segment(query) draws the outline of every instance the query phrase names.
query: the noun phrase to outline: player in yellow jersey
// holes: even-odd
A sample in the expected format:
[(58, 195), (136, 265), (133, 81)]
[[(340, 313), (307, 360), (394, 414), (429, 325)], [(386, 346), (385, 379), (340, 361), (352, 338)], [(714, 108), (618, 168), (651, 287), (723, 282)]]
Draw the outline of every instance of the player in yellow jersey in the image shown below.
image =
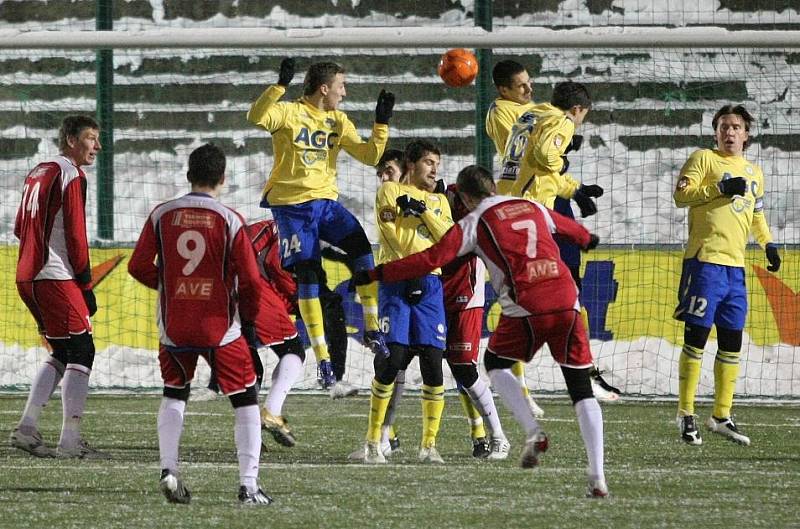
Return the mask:
[[(366, 463), (385, 463), (386, 459), (380, 448), (381, 430), (392, 394), (397, 373), (406, 368), (416, 354), (419, 360), (422, 379), (422, 404), (423, 432), (419, 455), (420, 462), (444, 464), (435, 444), (444, 405), (442, 361), (447, 336), (440, 269), (417, 281), (379, 284), (381, 321), (390, 353), (388, 358), (376, 355), (364, 459)], [(440, 162), (440, 151), (433, 143), (423, 140), (414, 140), (406, 147), (404, 155), (404, 183), (387, 181), (378, 190), (375, 208), (381, 246), (379, 262), (388, 262), (425, 249), (436, 243), (453, 224), (448, 200), (443, 194), (435, 193), (437, 172)]]
[[(373, 166), (380, 160), (388, 138), (388, 124), (394, 104), (394, 95), (381, 90), (376, 107), (375, 122), (370, 139), (366, 142), (359, 136), (354, 125), (344, 112), (336, 109), (346, 94), (344, 69), (336, 63), (326, 62), (312, 64), (305, 75), (302, 98), (289, 102), (279, 101), (294, 76), (294, 59), (287, 58), (281, 62), (278, 83), (266, 89), (248, 111), (248, 121), (269, 131), (272, 137), (274, 156), (274, 165), (263, 192), (261, 206), (270, 208), (277, 224), (280, 238), (282, 266), (295, 274), (298, 288), (298, 306), (318, 362), (320, 381), (324, 388), (332, 386), (335, 380), (325, 339), (317, 271), (321, 265), (320, 239), (343, 250), (351, 268), (356, 271), (374, 268), (371, 245), (357, 219), (338, 202), (336, 160), (342, 149), (361, 162)], [(383, 356), (389, 354), (382, 335), (378, 329), (377, 290), (374, 286), (367, 289), (357, 288), (364, 312), (365, 329), (364, 341), (374, 353)]]
[(673, 197), (677, 207), (689, 207), (688, 218), (689, 233), (684, 259), (675, 318), (685, 322), (684, 343), (679, 360), (679, 399), (677, 420), (682, 440), (690, 445), (701, 445), (702, 441), (697, 425), (694, 405), (696, 388), (700, 377), (702, 357), (712, 325), (716, 326), (718, 345), (714, 366), (715, 391), (712, 415), (705, 422), (709, 430), (747, 447), (751, 440), (740, 432), (731, 415), (733, 395), (738, 374), (743, 330), (747, 309), (747, 296), (745, 284), (744, 255), (750, 232), (765, 250), (770, 272), (778, 272), (781, 262), (777, 248), (773, 243), (763, 210), (764, 184), (762, 170), (743, 157), (753, 118), (742, 105), (726, 105), (716, 112), (712, 122), (717, 148), (696, 150), (683, 166)]

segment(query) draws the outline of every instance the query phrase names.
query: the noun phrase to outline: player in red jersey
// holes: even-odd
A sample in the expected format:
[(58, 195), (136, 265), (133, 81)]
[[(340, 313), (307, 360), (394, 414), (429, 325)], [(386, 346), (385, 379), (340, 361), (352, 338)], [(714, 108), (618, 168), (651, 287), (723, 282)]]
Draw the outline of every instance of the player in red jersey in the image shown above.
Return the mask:
[[(507, 458), (510, 445), (503, 431), (490, 388), (480, 376), (477, 367), (483, 323), (485, 296), (485, 264), (473, 252), (457, 258), (442, 268), (445, 311), (447, 319), (447, 346), (445, 358), (458, 386), (460, 399), (471, 425), (474, 457), (486, 457), (491, 460), (502, 460)], [(470, 212), (459, 196), (457, 184), (450, 184), (445, 192), (451, 207), (453, 220), (458, 222)], [(489, 440), (486, 439), (485, 427), (489, 428)]]
[(239, 500), (246, 504), (269, 504), (273, 500), (259, 488), (257, 481), (261, 443), (259, 412), (255, 385), (256, 376), (248, 346), (241, 332), (242, 322), (254, 322), (259, 308), (260, 279), (253, 248), (241, 215), (217, 201), (225, 178), (225, 156), (220, 148), (208, 143), (190, 153), (187, 177), (193, 190), (185, 196), (160, 204), (150, 213), (129, 262), (129, 273), (146, 286), (159, 291), (157, 314), (160, 338), (159, 359), (164, 387), (158, 419), (158, 432), (161, 469), (160, 488), (170, 503), (189, 503), (191, 494), (178, 476), (178, 455), (186, 404), (199, 355), (203, 356), (211, 366), (222, 392), (229, 397), (235, 413), (235, 442), (238, 454), (240, 479)]
[(532, 201), (495, 195), (495, 185), (490, 173), (482, 167), (472, 165), (459, 172), (457, 182), (459, 195), (470, 213), (451, 228), (440, 241), (424, 251), (355, 275), (354, 282), (409, 280), (473, 251), (487, 264), (502, 310), (499, 323), (489, 342), (484, 361), (492, 383), (527, 434), (520, 465), (530, 469), (538, 464), (540, 454), (548, 449), (548, 439), (528, 406), (510, 369), (514, 361), (530, 361), (541, 346), (547, 343), (554, 359), (561, 367), (569, 394), (573, 402), (588, 458), (589, 497), (605, 497), (608, 493), (604, 472), (603, 420), (600, 407), (593, 394), (589, 373), (592, 357), (585, 328), (580, 317), (577, 288), (552, 236), (557, 233), (573, 241), (585, 250), (596, 248), (599, 239), (577, 223)]
[[(108, 454), (90, 447), (80, 435), (80, 424), (88, 394), (88, 383), (95, 355), (90, 317), (98, 310), (92, 288), (85, 214), (87, 179), (82, 167), (93, 164), (100, 149), (99, 126), (91, 117), (77, 115), (64, 118), (59, 131), (60, 156), (39, 164), (25, 178), (21, 203), (17, 213), (14, 232), (20, 243), (16, 282), (19, 294), (36, 320), (39, 332), (44, 335), (52, 350), (51, 355), (40, 368), (33, 382), (22, 418), (10, 436), (10, 445), (40, 457), (109, 458)], [(58, 447), (54, 450), (45, 445), (38, 430), (38, 417), (60, 381), (62, 385), (63, 423)]]

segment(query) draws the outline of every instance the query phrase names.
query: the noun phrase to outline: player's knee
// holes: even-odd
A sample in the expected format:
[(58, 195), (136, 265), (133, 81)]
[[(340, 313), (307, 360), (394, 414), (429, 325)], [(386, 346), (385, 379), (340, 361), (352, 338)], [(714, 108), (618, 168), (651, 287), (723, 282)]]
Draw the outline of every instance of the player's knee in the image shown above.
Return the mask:
[(452, 374), (458, 384), (465, 388), (469, 388), (473, 386), (478, 379), (479, 375), (478, 374), (477, 367), (473, 364), (451, 364), (448, 362)]
[(250, 386), (243, 392), (237, 393), (229, 396), (229, 399), (233, 408), (238, 408), (253, 405), (258, 405), (256, 386)]
[(87, 333), (77, 335), (73, 335), (67, 340), (68, 358), (67, 363), (79, 364), (91, 370), (92, 368), (95, 355), (95, 348), (92, 335)]
[(185, 402), (187, 402), (189, 398), (191, 386), (188, 384), (182, 388), (164, 387), (163, 392), (163, 397), (179, 400)]
[(337, 246), (344, 251), (350, 260), (366, 255), (372, 255), (372, 247), (366, 235), (363, 231), (359, 230), (350, 234), (340, 241)]
[(297, 283), (299, 284), (314, 285), (318, 285), (319, 281), (319, 275), (318, 270), (320, 266), (320, 262), (313, 260), (304, 260), (296, 263), (293, 268)]
[(732, 352), (737, 352), (741, 351), (742, 343), (742, 336), (743, 334), (741, 330), (726, 329), (717, 327), (718, 348), (723, 351)]
[(509, 369), (514, 365), (514, 361), (498, 357), (497, 355), (492, 352), (487, 350), (484, 356), (484, 365), (487, 372), (496, 369)]
[(589, 398), (594, 398), (594, 394), (592, 388), (589, 373), (591, 368), (584, 368), (580, 369), (561, 366), (562, 373), (571, 399), (574, 404), (582, 400)]
[(273, 350), (280, 360), (281, 359), (288, 354), (293, 354), (299, 357), (302, 364), (305, 360), (305, 350), (299, 337), (297, 336), (293, 338), (284, 342), (284, 343), (272, 346)]
[(704, 349), (711, 329), (707, 327), (698, 326), (687, 323), (686, 322), (684, 332), (684, 341), (686, 344), (699, 349)]
[(441, 349), (430, 347), (424, 347), (420, 352), (419, 357), (420, 373), (423, 381), (426, 385), (433, 386), (439, 386), (443, 384), (442, 362), (443, 352)]
[(52, 349), (52, 353), (51, 356), (58, 362), (60, 363), (62, 367), (61, 371), (63, 372), (63, 367), (69, 362), (69, 339), (47, 339)]

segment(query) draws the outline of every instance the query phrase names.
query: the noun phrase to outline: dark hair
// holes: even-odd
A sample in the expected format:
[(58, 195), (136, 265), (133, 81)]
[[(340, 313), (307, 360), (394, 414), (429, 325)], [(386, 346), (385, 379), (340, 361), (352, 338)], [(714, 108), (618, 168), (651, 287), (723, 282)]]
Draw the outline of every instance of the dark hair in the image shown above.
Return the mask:
[(207, 187), (215, 187), (223, 181), (226, 165), (226, 160), (225, 155), (221, 148), (212, 143), (207, 143), (193, 151), (189, 156), (187, 178), (192, 184)]
[(746, 131), (749, 132), (754, 119), (754, 118), (746, 109), (743, 105), (735, 105), (729, 104), (724, 106), (716, 112), (712, 120), (712, 129), (716, 132), (718, 122), (721, 117), (725, 115), (734, 114), (740, 116), (744, 122)]
[(64, 118), (59, 129), (59, 148), (62, 153), (69, 149), (68, 138), (73, 137), (78, 138), (84, 129), (88, 129), (99, 130), (100, 128), (96, 120), (91, 117), (83, 115), (69, 115)]
[(303, 84), (303, 95), (309, 96), (315, 93), (320, 86), (331, 83), (336, 75), (345, 73), (344, 68), (338, 64), (333, 62), (321, 62), (312, 64), (308, 69)]
[(566, 81), (557, 84), (554, 89), (551, 100), (551, 104), (566, 112), (576, 105), (581, 106), (586, 108), (590, 108), (592, 103), (591, 97), (587, 88), (581, 83), (570, 81)]
[(396, 149), (387, 149), (384, 153), (376, 166), (377, 172), (379, 174), (385, 170), (387, 164), (392, 161), (396, 161), (402, 172), (404, 155), (403, 151)]
[(524, 66), (518, 62), (513, 60), (502, 60), (495, 65), (492, 71), (492, 77), (494, 85), (498, 87), (503, 86), (510, 87), (512, 81), (512, 77), (525, 71), (526, 70)]
[(412, 140), (406, 147), (403, 158), (405, 163), (414, 163), (420, 160), (425, 154), (430, 153), (441, 156), (441, 153), (438, 147), (431, 141), (422, 139)]
[(461, 170), (457, 176), (457, 185), (458, 191), (476, 199), (482, 199), (492, 195), (495, 192), (496, 188), (491, 172), (479, 165), (469, 165)]

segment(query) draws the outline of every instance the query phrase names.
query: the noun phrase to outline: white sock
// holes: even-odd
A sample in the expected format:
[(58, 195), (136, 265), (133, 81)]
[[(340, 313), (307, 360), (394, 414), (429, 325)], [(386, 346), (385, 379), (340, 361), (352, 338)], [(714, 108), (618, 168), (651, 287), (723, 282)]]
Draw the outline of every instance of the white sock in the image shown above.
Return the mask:
[(476, 408), (480, 412), (484, 422), (489, 427), (493, 438), (505, 439), (506, 437), (502, 428), (491, 391), (485, 381), (480, 376), (471, 387), (465, 389)]
[(590, 477), (594, 479), (604, 479), (604, 455), (603, 422), (601, 407), (595, 398), (587, 398), (577, 402), (574, 406), (588, 458)]
[(539, 424), (533, 415), (523, 394), (520, 390), (519, 382), (510, 369), (493, 369), (488, 372), (492, 385), (499, 394), (507, 408), (511, 411), (515, 418), (525, 431), (527, 437), (531, 437), (535, 432), (539, 430)]
[(63, 448), (72, 448), (76, 447), (80, 438), (80, 422), (85, 409), (88, 393), (88, 385), (91, 369), (79, 364), (67, 364), (62, 382), (62, 394), (63, 420), (59, 446)]
[(41, 366), (32, 384), (22, 417), (19, 423), (20, 428), (33, 430), (37, 429), (38, 420), (42, 410), (46, 405), (64, 374), (65, 366), (53, 357), (49, 357)]
[(246, 487), (249, 492), (256, 492), (258, 488), (257, 481), (259, 469), (259, 462), (261, 446), (261, 426), (259, 410), (257, 404), (235, 408), (235, 442), (239, 464), (240, 484)]
[(292, 387), (302, 375), (303, 371), (303, 363), (299, 356), (295, 354), (286, 354), (279, 362), (275, 370), (278, 376), (273, 376), (271, 387), (264, 403), (264, 407), (268, 412), (274, 416), (281, 416), (283, 405), (288, 394)]
[(160, 462), (161, 468), (177, 473), (178, 465), (179, 446), (183, 428), (186, 402), (175, 398), (164, 397), (161, 402), (157, 424), (159, 444)]

